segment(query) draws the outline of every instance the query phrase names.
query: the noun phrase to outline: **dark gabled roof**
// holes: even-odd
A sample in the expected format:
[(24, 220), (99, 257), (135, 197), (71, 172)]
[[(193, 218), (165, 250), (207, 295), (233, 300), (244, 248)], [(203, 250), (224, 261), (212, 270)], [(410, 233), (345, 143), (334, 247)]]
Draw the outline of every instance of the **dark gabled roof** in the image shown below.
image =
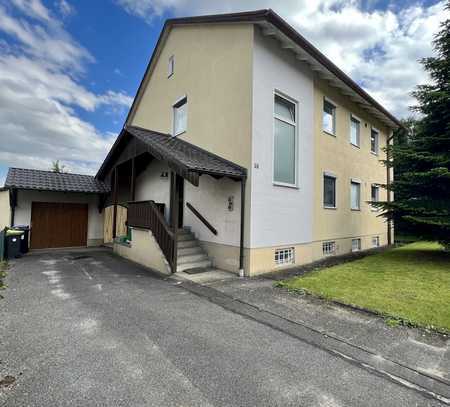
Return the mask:
[(216, 177), (229, 177), (235, 179), (241, 179), (245, 177), (247, 173), (246, 169), (234, 163), (179, 138), (167, 134), (141, 128), (134, 126), (126, 126), (116, 141), (98, 172), (96, 178), (103, 179), (108, 169), (113, 165), (114, 158), (124, 146), (123, 140), (128, 137), (135, 138), (145, 146), (147, 152), (159, 160), (167, 162), (172, 169), (195, 185), (198, 185), (198, 176), (201, 174), (207, 174)]
[(266, 22), (273, 25), (288, 38), (302, 48), (317, 61), (346, 85), (392, 122), (396, 126), (402, 126), (401, 122), (380, 104), (354, 81), (290, 25), (276, 13), (270, 9), (263, 9), (253, 11), (234, 13), (175, 18), (166, 20), (155, 47), (127, 117), (126, 124), (128, 124), (134, 110), (142, 94), (146, 77), (159, 54), (159, 48), (164, 41), (167, 33), (173, 26), (182, 25), (212, 23), (232, 23), (236, 22), (259, 23)]
[(46, 171), (30, 169), (16, 168), (9, 168), (5, 184), (6, 188), (33, 190), (70, 192), (95, 193), (109, 193), (109, 188), (104, 182), (97, 180), (94, 176), (66, 173), (58, 173), (50, 171)]

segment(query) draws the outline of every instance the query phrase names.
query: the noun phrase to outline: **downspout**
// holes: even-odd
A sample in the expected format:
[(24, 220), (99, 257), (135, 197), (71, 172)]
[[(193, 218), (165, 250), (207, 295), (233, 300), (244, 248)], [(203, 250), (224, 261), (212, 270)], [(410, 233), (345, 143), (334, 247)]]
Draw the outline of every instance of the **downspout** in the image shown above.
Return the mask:
[(246, 177), (241, 178), (241, 202), (240, 237), (240, 242), (239, 265), (239, 273), (240, 277), (244, 277), (244, 236), (245, 214), (245, 201), (246, 181)]
[(9, 191), (10, 197), (10, 205), (11, 213), (10, 226), (12, 227), (14, 226), (15, 218), (15, 208), (17, 204), (17, 190), (13, 188), (12, 187)]
[[(386, 166), (387, 172), (387, 203), (389, 204), (391, 201), (391, 193), (390, 189), (391, 183), (391, 168), (389, 164), (390, 164), (390, 154), (389, 148), (390, 150), (391, 141), (393, 138), (393, 133), (391, 130), (391, 134), (390, 136), (387, 140), (387, 159), (388, 165)], [(389, 218), (387, 221), (387, 236), (388, 246), (392, 245), (392, 220)]]

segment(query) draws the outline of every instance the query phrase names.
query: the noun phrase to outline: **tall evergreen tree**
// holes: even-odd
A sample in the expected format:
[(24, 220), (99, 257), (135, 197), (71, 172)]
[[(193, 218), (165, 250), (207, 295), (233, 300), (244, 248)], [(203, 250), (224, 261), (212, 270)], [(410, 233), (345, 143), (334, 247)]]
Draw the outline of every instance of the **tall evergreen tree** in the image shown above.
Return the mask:
[[(381, 203), (384, 216), (405, 225), (418, 236), (428, 239), (440, 241), (450, 249), (450, 18), (441, 24), (441, 27), (433, 42), (436, 56), (423, 59), (422, 64), (431, 76), (431, 84), (420, 85), (413, 93), (419, 104), (413, 108), (422, 116), (414, 125), (412, 130), (405, 133), (404, 128), (397, 131), (396, 136), (400, 141), (388, 150), (387, 166), (394, 167), (395, 178), (389, 189), (394, 192), (394, 201)], [(446, 7), (450, 10), (450, 0)]]

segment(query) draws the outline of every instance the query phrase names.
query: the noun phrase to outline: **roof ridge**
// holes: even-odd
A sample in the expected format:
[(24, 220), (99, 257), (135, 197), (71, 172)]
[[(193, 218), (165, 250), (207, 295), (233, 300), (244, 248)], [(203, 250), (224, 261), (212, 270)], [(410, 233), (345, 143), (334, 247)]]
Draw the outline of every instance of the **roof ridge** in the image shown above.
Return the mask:
[(50, 170), (43, 170), (31, 168), (11, 167), (9, 167), (8, 170), (19, 170), (28, 171), (43, 172), (52, 174), (65, 175), (73, 175), (90, 177), (95, 178), (95, 176), (87, 174), (83, 174), (68, 172), (58, 172)]

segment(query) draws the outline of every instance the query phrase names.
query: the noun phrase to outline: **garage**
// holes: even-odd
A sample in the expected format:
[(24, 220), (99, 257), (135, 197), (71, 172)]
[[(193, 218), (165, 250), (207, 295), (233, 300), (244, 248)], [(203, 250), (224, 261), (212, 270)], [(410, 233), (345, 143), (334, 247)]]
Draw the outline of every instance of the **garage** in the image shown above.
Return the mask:
[(31, 216), (31, 248), (34, 249), (87, 246), (88, 217), (88, 204), (62, 203), (33, 202)]
[(10, 211), (10, 222), (11, 226), (25, 225), (30, 227), (30, 249), (40, 249), (98, 246), (103, 244), (104, 209), (110, 190), (108, 186), (92, 176), (69, 173), (59, 173), (48, 171), (14, 168), (10, 168), (5, 183), (5, 188), (9, 191)]

